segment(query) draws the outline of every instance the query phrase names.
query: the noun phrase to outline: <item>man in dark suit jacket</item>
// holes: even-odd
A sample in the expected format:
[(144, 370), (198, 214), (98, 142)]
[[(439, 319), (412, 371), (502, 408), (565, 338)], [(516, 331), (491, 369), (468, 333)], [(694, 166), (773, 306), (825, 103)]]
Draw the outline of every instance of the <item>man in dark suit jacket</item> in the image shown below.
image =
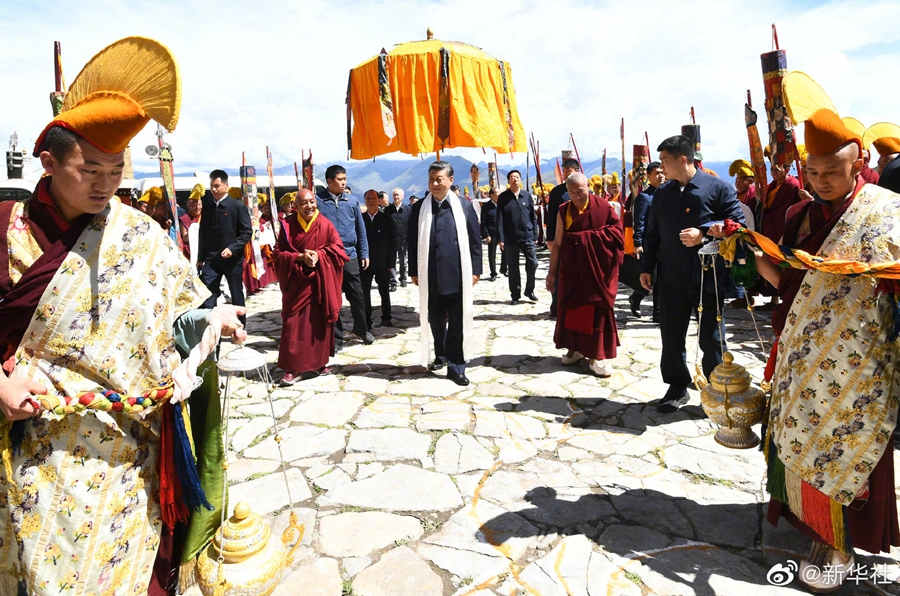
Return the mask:
[[(547, 233), (546, 233), (547, 246), (551, 246), (556, 234), (557, 215), (560, 205), (569, 200), (565, 182), (557, 185), (550, 191), (548, 200), (546, 222)], [(562, 161), (563, 181), (567, 180), (571, 174), (580, 171), (580, 167), (579, 162), (575, 159), (567, 158)], [(557, 294), (554, 288), (551, 299), (550, 314), (551, 317), (556, 317), (557, 311)]]
[[(427, 318), (433, 336), (435, 359), (428, 368), (434, 372), (448, 365), (448, 378), (462, 386), (468, 385), (469, 381), (465, 374), (466, 365), (463, 334), (464, 316), (472, 317), (472, 312), (464, 313), (465, 306), (463, 302), (464, 284), (476, 284), (482, 273), (482, 252), (477, 215), (470, 201), (456, 197), (464, 215), (468, 238), (459, 238), (451, 204), (450, 187), (453, 181), (453, 168), (448, 162), (436, 161), (429, 168), (429, 196), (414, 205), (410, 217), (408, 233), (409, 261), (411, 280), (418, 286), (419, 278), (418, 247), (420, 213), (422, 209), (432, 209), (433, 218), (430, 232), (427, 268), (428, 288), (419, 287), (420, 292), (427, 292)], [(463, 279), (461, 255), (470, 255), (472, 279)]]
[(535, 292), (535, 275), (537, 267), (535, 244), (538, 237), (538, 228), (533, 199), (529, 192), (521, 188), (521, 176), (519, 171), (513, 170), (507, 174), (509, 189), (500, 194), (498, 201), (498, 227), (500, 238), (500, 247), (504, 250), (509, 276), (509, 286), (512, 304), (517, 304), (521, 296), (521, 276), (519, 266), (519, 254), (522, 253), (525, 259), (526, 281), (524, 295), (531, 301), (538, 301)]
[(394, 291), (398, 280), (401, 287), (406, 287), (407, 283), (407, 233), (411, 207), (403, 204), (404, 192), (401, 188), (395, 188), (392, 192), (393, 203), (385, 208), (383, 212), (390, 216), (394, 223), (397, 236), (397, 252), (399, 263), (399, 267), (395, 270), (391, 290)]
[[(199, 228), (198, 268), (201, 279), (212, 294), (201, 307), (206, 308), (214, 308), (221, 293), (221, 282), (224, 276), (228, 284), (232, 303), (236, 306), (245, 306), (242, 277), (243, 273), (244, 247), (252, 238), (252, 227), (249, 211), (244, 203), (228, 196), (228, 174), (222, 170), (214, 170), (210, 175), (210, 191), (203, 196)], [(240, 321), (246, 325), (246, 316), (241, 314)]]
[(365, 303), (366, 319), (369, 330), (373, 327), (372, 318), (371, 289), (373, 278), (377, 284), (381, 300), (382, 327), (393, 327), (391, 312), (390, 285), (393, 280), (393, 271), (395, 267), (397, 252), (397, 233), (393, 221), (389, 215), (379, 210), (381, 199), (376, 190), (369, 190), (364, 194), (366, 213), (362, 215), (365, 225), (370, 259), (368, 268), (361, 272), (361, 279)]
[[(481, 216), (481, 236), (488, 242), (488, 252), (490, 275), (488, 281), (494, 282), (497, 278), (496, 259), (496, 251), (500, 241), (500, 236), (498, 228), (497, 205), (500, 192), (498, 188), (492, 188), (489, 195), (490, 199), (489, 201), (482, 203)], [(504, 256), (501, 250), (501, 273), (506, 272)]]
[(691, 375), (686, 362), (685, 341), (692, 313), (702, 304), (703, 310), (700, 318), (699, 341), (703, 353), (702, 369), (707, 378), (722, 360), (721, 326), (716, 319), (717, 308), (721, 309), (724, 299), (737, 296), (736, 289), (722, 259), (716, 259), (716, 275), (711, 271), (705, 272), (701, 288), (701, 264), (698, 253), (710, 228), (728, 218), (743, 225), (745, 218), (733, 187), (695, 167), (693, 142), (680, 134), (665, 140), (658, 148), (662, 169), (668, 180), (655, 191), (649, 209), (642, 239), (641, 283), (646, 290), (653, 291), (652, 276), (655, 267), (658, 275), (658, 284), (662, 349), (660, 370), (664, 381), (670, 387), (656, 408), (661, 412), (672, 412), (688, 401), (687, 387), (691, 382)]

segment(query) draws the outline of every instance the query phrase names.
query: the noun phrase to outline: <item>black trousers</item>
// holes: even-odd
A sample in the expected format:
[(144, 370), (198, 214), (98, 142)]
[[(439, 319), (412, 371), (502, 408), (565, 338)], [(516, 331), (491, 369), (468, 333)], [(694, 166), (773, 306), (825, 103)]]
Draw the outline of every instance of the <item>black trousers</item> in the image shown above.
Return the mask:
[(521, 274), (519, 266), (519, 257), (520, 253), (524, 256), (526, 276), (525, 294), (533, 293), (535, 289), (535, 276), (537, 264), (534, 240), (523, 242), (506, 242), (504, 246), (505, 258), (507, 265), (510, 294), (512, 299), (519, 299), (522, 293), (521, 280)]
[[(491, 277), (496, 277), (497, 273), (496, 262), (496, 255), (499, 244), (499, 240), (496, 236), (492, 236), (490, 242), (488, 242), (488, 253), (489, 269)], [(501, 254), (501, 260), (505, 257)], [(501, 271), (505, 271), (505, 269), (501, 269)]]
[(450, 371), (460, 373), (465, 372), (465, 363), (463, 349), (463, 317), (462, 294), (440, 295), (435, 288), (429, 288), (428, 311), (429, 323), (432, 333), (436, 359), (448, 360)]
[[(699, 287), (675, 287), (659, 284), (660, 328), (662, 343), (662, 353), (660, 367), (664, 383), (679, 388), (685, 388), (692, 382), (692, 375), (687, 366), (686, 353), (686, 336), (691, 318), (700, 303), (700, 294)], [(716, 296), (705, 292), (703, 298), (703, 311), (700, 321), (699, 340), (702, 357), (702, 369), (708, 379), (716, 366), (722, 362), (722, 349), (720, 341), (723, 328), (716, 320)], [(720, 309), (725, 300), (719, 299)]]
[[(359, 260), (354, 257), (345, 263), (343, 271), (342, 289), (350, 305), (353, 322), (353, 331), (357, 336), (362, 337), (367, 333), (365, 305), (361, 282)], [(343, 325), (340, 316), (334, 326), (335, 345), (337, 349), (342, 346), (344, 339)]]
[[(204, 284), (212, 294), (201, 306), (201, 308), (211, 309), (215, 307), (221, 294), (221, 281), (225, 276), (231, 296), (231, 303), (236, 306), (245, 306), (245, 299), (243, 287), (243, 265), (234, 269), (231, 273), (223, 273), (215, 271), (208, 263), (204, 263), (200, 271), (200, 277)], [(239, 319), (246, 327), (246, 315), (240, 315)]]
[(362, 284), (363, 296), (364, 294), (366, 322), (369, 329), (372, 327), (372, 312), (371, 293), (372, 281), (375, 279), (381, 299), (381, 306), (382, 320), (391, 318), (390, 284), (392, 281), (392, 275), (390, 270), (386, 267), (375, 268), (370, 265), (368, 269), (361, 271), (360, 275)]

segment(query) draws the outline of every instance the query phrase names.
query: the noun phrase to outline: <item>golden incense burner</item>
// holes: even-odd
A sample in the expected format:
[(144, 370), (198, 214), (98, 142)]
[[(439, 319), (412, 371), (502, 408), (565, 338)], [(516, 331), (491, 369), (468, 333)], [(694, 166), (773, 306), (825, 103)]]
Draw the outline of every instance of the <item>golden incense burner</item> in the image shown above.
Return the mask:
[[(270, 540), (271, 528), (258, 514), (252, 513), (247, 502), (240, 502), (235, 506), (233, 515), (220, 527), (208, 548), (199, 555), (197, 571), (199, 587), (204, 596), (268, 596), (275, 590), (285, 569), (293, 560), (292, 554), (302, 541), (303, 527), (296, 527), (296, 517), (292, 514), (291, 523), (282, 541)], [(291, 550), (287, 550), (285, 539), (294, 528), (299, 529), (299, 536)]]
[(759, 444), (760, 438), (750, 429), (754, 425), (762, 422), (765, 413), (766, 403), (765, 393), (759, 389), (752, 387), (750, 375), (745, 368), (734, 363), (733, 355), (726, 351), (723, 356), (723, 363), (716, 367), (711, 375), (710, 382), (701, 388), (701, 401), (703, 409), (709, 418), (720, 426), (714, 438), (720, 444), (729, 448), (742, 449), (752, 448)]

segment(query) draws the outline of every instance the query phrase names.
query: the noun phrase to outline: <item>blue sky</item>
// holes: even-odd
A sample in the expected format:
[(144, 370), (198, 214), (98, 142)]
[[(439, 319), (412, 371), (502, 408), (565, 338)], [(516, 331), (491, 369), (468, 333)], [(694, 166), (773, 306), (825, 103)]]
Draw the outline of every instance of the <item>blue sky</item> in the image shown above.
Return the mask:
[[(392, 44), (422, 38), (430, 25), (438, 38), (468, 42), (512, 63), (522, 125), (541, 140), (542, 158), (558, 153), (573, 132), (583, 159), (597, 158), (606, 146), (612, 155), (620, 154), (619, 119), (625, 116), (627, 149), (648, 131), (652, 144), (679, 131), (693, 105), (702, 129), (704, 158), (719, 162), (747, 155), (742, 103), (748, 88), (760, 113), (764, 97), (759, 55), (771, 49), (771, 22), (776, 21), (781, 47), (788, 52), (788, 68), (803, 70), (821, 83), (842, 113), (869, 123), (900, 120), (895, 91), (881, 86), (892, 78), (900, 53), (900, 1), (849, 2), (769, 1), (736, 4), (710, 0), (646, 2), (642, 3), (516, 0), (500, 3), (466, 0), (449, 2), (309, 0), (253, 3), (230, 1), (129, 2), (86, 0), (76, 3), (37, 2), (24, 3), (0, 0), (4, 18), (0, 25), (0, 136), (4, 141), (16, 130), (23, 145), (30, 145), (51, 116), (48, 95), (53, 84), (52, 41), (62, 41), (65, 76), (70, 83), (85, 62), (105, 45), (130, 34), (154, 37), (169, 46), (178, 58), (184, 83), (182, 115), (177, 130), (166, 138), (173, 145), (178, 171), (237, 166), (243, 150), (251, 163), (262, 166), (268, 144), (279, 167), (299, 159), (301, 149), (313, 148), (318, 163), (346, 158), (344, 97), (349, 69)], [(143, 157), (143, 146), (155, 142), (150, 125), (133, 143), (136, 169), (153, 170), (156, 164)], [(480, 159), (481, 152), (453, 151)]]

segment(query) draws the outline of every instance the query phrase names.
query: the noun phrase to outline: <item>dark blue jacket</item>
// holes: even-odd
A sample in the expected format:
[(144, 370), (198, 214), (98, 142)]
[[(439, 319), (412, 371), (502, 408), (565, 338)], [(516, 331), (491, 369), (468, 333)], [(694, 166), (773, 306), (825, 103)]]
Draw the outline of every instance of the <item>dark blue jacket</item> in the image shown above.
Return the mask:
[(494, 242), (499, 242), (498, 219), (497, 205), (491, 200), (482, 203), (481, 214), (481, 234), (484, 239), (490, 237)]
[(548, 198), (546, 228), (547, 228), (546, 238), (548, 242), (554, 241), (555, 236), (558, 211), (560, 205), (569, 200), (565, 183), (556, 185), (550, 192)]
[[(685, 247), (678, 236), (683, 229), (698, 228), (705, 236), (710, 226), (728, 219), (743, 224), (744, 218), (734, 187), (699, 170), (682, 190), (677, 180), (669, 180), (655, 191), (646, 221), (642, 240), (644, 252), (641, 264), (643, 273), (652, 273), (656, 266), (660, 284), (670, 287), (700, 289), (701, 267), (698, 253), (700, 246)], [(735, 288), (721, 258), (716, 258), (720, 295), (727, 297), (735, 292)], [(713, 272), (708, 270), (705, 275), (707, 282), (703, 290), (714, 293)]]
[(511, 190), (507, 190), (500, 194), (498, 201), (497, 217), (500, 242), (506, 243), (536, 241), (538, 237), (538, 228), (536, 214), (532, 197), (528, 191), (521, 189), (515, 195)]
[(335, 227), (342, 241), (345, 251), (350, 258), (369, 259), (369, 253), (364, 221), (359, 201), (351, 195), (344, 195), (336, 202), (327, 189), (317, 194), (317, 203), (318, 209)]
[[(444, 295), (462, 293), (462, 279), (459, 243), (457, 236), (455, 221), (448, 201), (436, 202), (432, 197), (418, 202), (413, 206), (410, 216), (408, 232), (408, 244), (409, 272), (411, 277), (418, 277), (418, 230), (419, 214), (423, 206), (433, 209), (432, 229), (430, 237), (428, 268), (429, 274), (429, 291)], [(482, 272), (482, 250), (477, 215), (470, 201), (461, 198), (460, 202), (466, 219), (467, 238), (461, 240), (468, 243), (472, 266), (472, 274), (480, 276)]]
[(407, 234), (409, 218), (411, 210), (411, 206), (403, 202), (399, 209), (392, 203), (384, 209), (384, 213), (390, 216), (395, 225), (397, 237), (397, 245), (400, 247), (405, 247), (407, 242)]
[(373, 220), (367, 213), (362, 215), (366, 228), (366, 236), (370, 252), (370, 261), (369, 268), (380, 269), (393, 269), (396, 263), (397, 251), (397, 237), (396, 228), (390, 215), (384, 212), (377, 212)]
[(647, 213), (651, 205), (656, 188), (648, 185), (647, 189), (642, 192), (635, 198), (633, 210), (633, 238), (635, 247), (641, 247), (642, 245)]

